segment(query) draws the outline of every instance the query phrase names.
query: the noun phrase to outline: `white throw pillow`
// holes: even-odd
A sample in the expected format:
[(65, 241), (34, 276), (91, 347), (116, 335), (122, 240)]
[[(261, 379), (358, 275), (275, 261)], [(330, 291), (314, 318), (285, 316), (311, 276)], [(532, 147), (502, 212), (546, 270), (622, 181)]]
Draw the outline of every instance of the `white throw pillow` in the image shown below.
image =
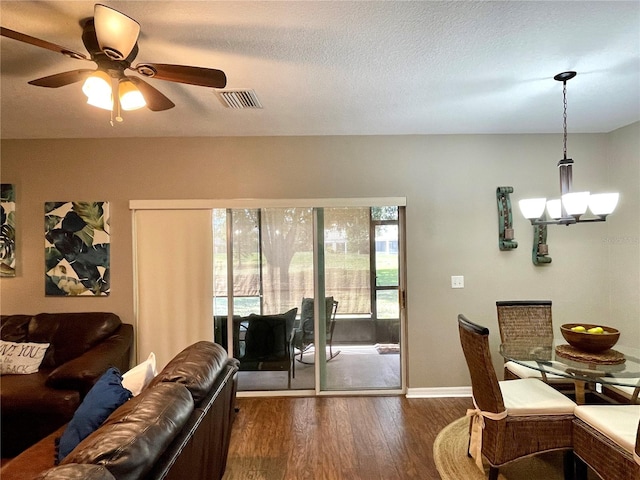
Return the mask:
[(122, 375), (123, 378), (122, 383), (123, 387), (131, 391), (134, 396), (138, 395), (149, 383), (157, 374), (155, 353), (151, 352), (148, 358), (143, 362), (134, 367)]
[(31, 343), (23, 342), (19, 343), (4, 341), (0, 340), (0, 374), (29, 374), (38, 372), (41, 363), (50, 344), (48, 343)]

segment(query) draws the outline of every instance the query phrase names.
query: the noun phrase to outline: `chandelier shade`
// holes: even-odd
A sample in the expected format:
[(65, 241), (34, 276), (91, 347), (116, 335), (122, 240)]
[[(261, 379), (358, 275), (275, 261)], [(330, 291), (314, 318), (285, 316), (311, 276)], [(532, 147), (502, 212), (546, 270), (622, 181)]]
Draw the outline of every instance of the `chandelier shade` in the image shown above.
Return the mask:
[(558, 219), (562, 217), (562, 208), (561, 199), (551, 199), (553, 200), (548, 200), (546, 204), (547, 208), (547, 213), (550, 218), (554, 219)]
[(586, 213), (588, 207), (590, 192), (570, 192), (562, 195), (561, 200), (562, 206), (564, 207), (567, 214), (574, 217), (578, 217)]
[(600, 216), (611, 214), (615, 209), (617, 205), (619, 198), (619, 193), (604, 193), (600, 194), (594, 194), (590, 196), (589, 201), (589, 208), (592, 214)]
[(534, 198), (530, 199), (524, 199), (519, 201), (519, 206), (522, 213), (525, 218), (530, 219), (535, 219), (539, 218), (543, 215), (546, 202), (546, 198)]

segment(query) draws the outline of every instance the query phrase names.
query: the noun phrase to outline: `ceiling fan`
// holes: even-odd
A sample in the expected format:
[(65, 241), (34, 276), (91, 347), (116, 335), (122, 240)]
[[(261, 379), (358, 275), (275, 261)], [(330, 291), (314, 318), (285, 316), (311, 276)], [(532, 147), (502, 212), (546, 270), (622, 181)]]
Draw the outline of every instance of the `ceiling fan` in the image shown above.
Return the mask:
[(89, 56), (47, 41), (5, 28), (0, 26), (0, 35), (39, 47), (54, 51), (74, 59), (96, 62), (98, 69), (79, 69), (56, 74), (29, 81), (29, 84), (43, 87), (56, 88), (82, 81), (84, 81), (83, 92), (87, 95), (89, 104), (116, 112), (116, 119), (121, 122), (120, 109), (131, 110), (145, 106), (153, 111), (161, 111), (171, 109), (176, 105), (163, 94), (140, 77), (126, 75), (124, 71), (131, 70), (144, 77), (213, 88), (224, 88), (226, 84), (226, 74), (220, 70), (200, 67), (155, 63), (132, 64), (138, 53), (138, 46), (137, 42), (140, 30), (138, 22), (124, 14), (104, 5), (96, 4), (94, 8), (94, 17), (82, 21), (82, 40)]

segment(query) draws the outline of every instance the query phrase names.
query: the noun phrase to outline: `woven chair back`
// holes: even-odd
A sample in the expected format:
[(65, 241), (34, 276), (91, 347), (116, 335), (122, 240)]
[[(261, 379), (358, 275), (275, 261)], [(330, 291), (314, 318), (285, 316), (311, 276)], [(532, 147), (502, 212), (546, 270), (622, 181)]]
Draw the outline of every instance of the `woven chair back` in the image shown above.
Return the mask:
[(522, 340), (530, 338), (543, 339), (551, 344), (553, 340), (552, 309), (552, 301), (497, 301), (496, 303), (498, 322), (500, 333), (502, 343), (517, 340)]
[(488, 338), (490, 330), (468, 320), (462, 314), (457, 316), (461, 344), (469, 371), (472, 384), (472, 391), (476, 404), (480, 410), (495, 413), (502, 413), (505, 409), (502, 394), (500, 390), (496, 373), (492, 362)]

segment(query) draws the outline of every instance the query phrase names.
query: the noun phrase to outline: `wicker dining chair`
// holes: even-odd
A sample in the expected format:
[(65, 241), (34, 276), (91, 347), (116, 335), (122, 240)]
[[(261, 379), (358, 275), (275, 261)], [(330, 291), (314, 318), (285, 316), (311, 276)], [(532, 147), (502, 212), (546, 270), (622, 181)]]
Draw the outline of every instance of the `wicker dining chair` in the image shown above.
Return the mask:
[[(499, 382), (492, 363), (488, 337), (489, 330), (468, 320), (462, 314), (458, 316), (458, 328), (462, 347), (471, 378), (474, 407), (471, 422), (470, 454), (481, 467), (482, 456), (489, 462), (489, 480), (498, 479), (499, 467), (524, 457), (548, 451), (566, 450), (564, 465), (566, 479), (573, 478), (572, 431), (573, 411), (577, 405), (561, 393), (538, 379), (526, 378)], [(484, 417), (484, 428), (477, 434), (478, 426), (474, 422), (482, 423), (478, 415)], [(481, 446), (476, 448), (477, 439), (481, 437)]]
[(630, 379), (636, 386), (603, 385), (603, 389), (606, 395), (619, 403), (640, 404), (640, 378), (636, 379)]
[[(499, 330), (502, 343), (521, 340), (534, 339), (542, 344), (549, 344), (549, 360), (551, 360), (551, 348), (553, 344), (554, 335), (552, 321), (552, 300), (517, 300), (515, 301), (497, 301), (496, 306)], [(504, 380), (523, 378), (539, 378), (565, 393), (571, 393), (575, 391), (575, 386), (573, 382), (565, 377), (538, 371), (534, 368), (530, 368), (511, 361), (505, 361), (504, 368)]]
[(587, 480), (587, 465), (593, 470), (604, 480), (640, 480), (640, 405), (582, 405), (575, 408), (575, 414), (573, 435), (574, 441), (574, 449), (577, 459), (576, 468), (577, 480)]

